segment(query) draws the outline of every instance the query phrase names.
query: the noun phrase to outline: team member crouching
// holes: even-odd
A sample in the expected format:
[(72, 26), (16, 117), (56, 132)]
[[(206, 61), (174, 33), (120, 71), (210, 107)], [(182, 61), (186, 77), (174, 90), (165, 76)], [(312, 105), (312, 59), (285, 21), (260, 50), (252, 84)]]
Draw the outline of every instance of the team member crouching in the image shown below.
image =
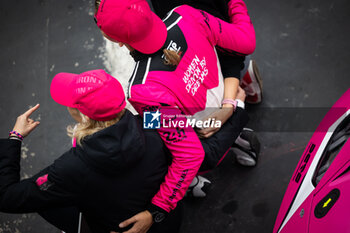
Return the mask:
[[(249, 27), (242, 27), (236, 24), (230, 24), (189, 6), (181, 6), (173, 10), (164, 21), (151, 12), (146, 1), (138, 0), (102, 0), (95, 14), (95, 22), (105, 36), (112, 41), (126, 45), (133, 54), (133, 58), (137, 61), (134, 72), (129, 83), (128, 99), (138, 113), (143, 116), (147, 112), (160, 110), (163, 114), (170, 110), (175, 117), (173, 127), (159, 127), (158, 132), (172, 155), (172, 162), (158, 193), (153, 197), (151, 206), (162, 209), (166, 214), (176, 207), (178, 201), (182, 199), (198, 171), (206, 155), (202, 145), (194, 129), (190, 127), (182, 128), (177, 127), (181, 122), (186, 120), (184, 115), (197, 116), (210, 107), (221, 107), (223, 92), (223, 80), (220, 76), (220, 69), (214, 47), (233, 48), (238, 47), (245, 50), (249, 53), (255, 49), (255, 35), (244, 4), (235, 9), (237, 18), (243, 25), (248, 23)], [(231, 114), (235, 111), (237, 103), (234, 99), (224, 101), (230, 104)], [(232, 136), (229, 140), (235, 140)]]

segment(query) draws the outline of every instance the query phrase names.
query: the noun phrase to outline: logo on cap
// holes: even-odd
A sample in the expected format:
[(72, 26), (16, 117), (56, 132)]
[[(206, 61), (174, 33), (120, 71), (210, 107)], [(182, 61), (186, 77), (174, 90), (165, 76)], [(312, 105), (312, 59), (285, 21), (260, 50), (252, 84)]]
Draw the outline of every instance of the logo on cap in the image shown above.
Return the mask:
[(161, 114), (158, 109), (157, 111), (148, 112), (144, 112), (143, 119), (143, 128), (146, 129), (159, 129), (160, 127), (161, 118)]

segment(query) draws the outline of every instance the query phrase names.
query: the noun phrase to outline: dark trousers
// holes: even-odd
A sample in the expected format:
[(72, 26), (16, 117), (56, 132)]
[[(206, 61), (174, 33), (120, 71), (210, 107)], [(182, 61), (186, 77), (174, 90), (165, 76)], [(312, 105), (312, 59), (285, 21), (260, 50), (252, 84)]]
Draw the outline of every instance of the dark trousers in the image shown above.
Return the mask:
[(221, 127), (219, 131), (209, 138), (205, 139), (201, 139), (201, 141), (205, 154), (204, 160), (199, 170), (201, 172), (205, 172), (214, 169), (222, 160), (226, 153), (235, 141), (236, 139), (242, 131), (244, 127), (247, 123), (249, 119), (249, 117), (245, 110), (241, 109), (242, 108), (237, 108), (233, 114), (223, 126)]

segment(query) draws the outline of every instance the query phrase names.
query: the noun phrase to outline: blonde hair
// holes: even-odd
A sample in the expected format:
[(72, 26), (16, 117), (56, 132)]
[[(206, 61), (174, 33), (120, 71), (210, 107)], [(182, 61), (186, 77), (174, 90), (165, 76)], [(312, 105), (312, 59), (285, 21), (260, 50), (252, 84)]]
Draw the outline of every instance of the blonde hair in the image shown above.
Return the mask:
[(95, 12), (97, 12), (101, 2), (101, 0), (95, 0)]
[(164, 63), (165, 65), (169, 65), (176, 66), (180, 63), (181, 59), (181, 52), (177, 52), (172, 50), (167, 49), (163, 49), (164, 57), (165, 55)]
[(95, 133), (108, 127), (113, 125), (119, 121), (124, 114), (126, 110), (124, 109), (120, 112), (119, 112), (115, 118), (111, 120), (107, 121), (98, 121), (91, 119), (86, 119), (85, 115), (83, 114), (79, 111), (80, 114), (82, 118), (83, 119), (81, 123), (78, 123), (72, 126), (72, 125), (67, 127), (67, 133), (69, 137), (74, 138), (75, 138), (78, 145), (82, 147), (82, 142), (84, 138)]

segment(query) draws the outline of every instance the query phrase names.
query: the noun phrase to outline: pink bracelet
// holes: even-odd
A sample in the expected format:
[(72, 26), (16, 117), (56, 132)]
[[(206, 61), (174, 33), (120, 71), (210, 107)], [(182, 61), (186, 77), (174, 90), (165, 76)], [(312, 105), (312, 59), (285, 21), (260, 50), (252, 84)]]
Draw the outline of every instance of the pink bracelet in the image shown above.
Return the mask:
[(237, 101), (236, 100), (228, 99), (224, 99), (222, 102), (222, 104), (231, 104), (233, 107), (235, 111), (237, 105)]
[(24, 136), (19, 133), (15, 131), (10, 131), (9, 134), (10, 137), (12, 133), (13, 134), (17, 135), (20, 140), (23, 140), (24, 137), (22, 137)]

